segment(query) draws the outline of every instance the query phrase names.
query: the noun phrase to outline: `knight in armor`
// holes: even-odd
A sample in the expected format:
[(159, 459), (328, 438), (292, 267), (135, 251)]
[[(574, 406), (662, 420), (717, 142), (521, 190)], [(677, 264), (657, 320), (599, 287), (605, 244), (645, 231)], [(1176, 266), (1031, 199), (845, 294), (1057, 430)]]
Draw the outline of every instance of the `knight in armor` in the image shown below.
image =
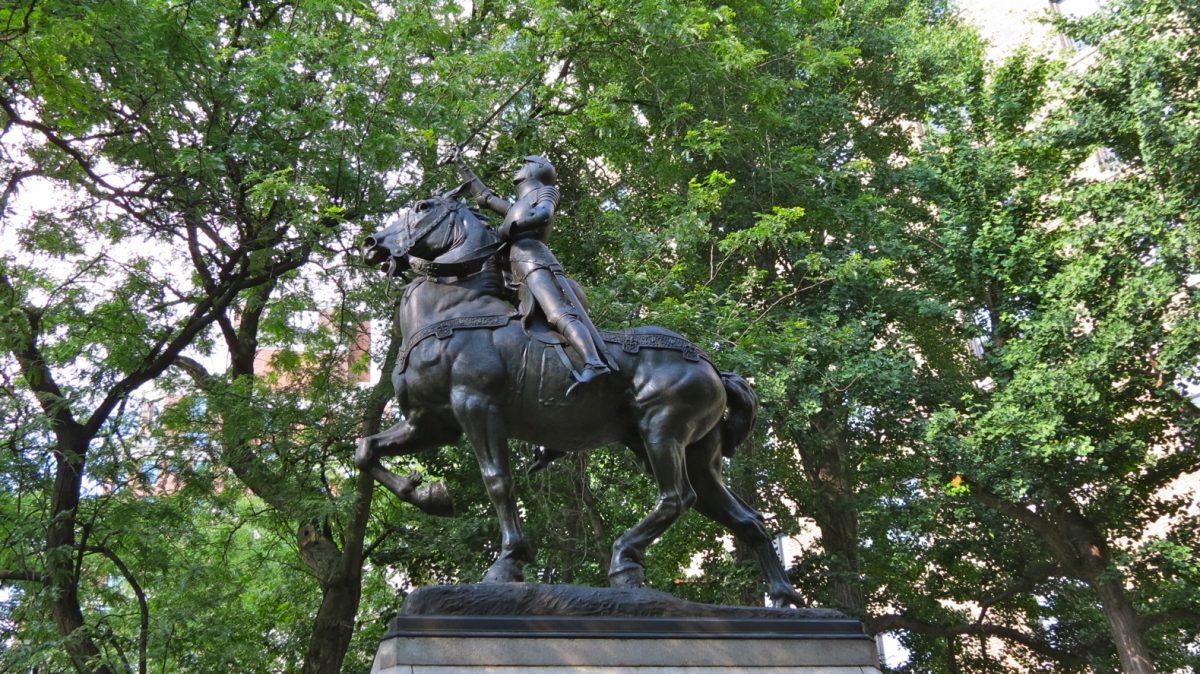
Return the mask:
[(539, 156), (526, 156), (512, 180), (517, 192), (516, 201), (509, 202), (485, 185), (461, 158), (456, 156), (453, 160), (479, 206), (500, 214), (504, 218), (499, 230), (500, 237), (509, 243), (508, 251), (513, 283), (521, 290), (523, 313), (528, 314), (531, 302), (541, 309), (550, 324), (565, 337), (580, 355), (584, 364), (582, 369), (573, 373), (578, 383), (586, 383), (616, 368), (598, 332), (556, 258), (546, 244), (552, 228), (559, 199), (556, 170), (550, 162)]

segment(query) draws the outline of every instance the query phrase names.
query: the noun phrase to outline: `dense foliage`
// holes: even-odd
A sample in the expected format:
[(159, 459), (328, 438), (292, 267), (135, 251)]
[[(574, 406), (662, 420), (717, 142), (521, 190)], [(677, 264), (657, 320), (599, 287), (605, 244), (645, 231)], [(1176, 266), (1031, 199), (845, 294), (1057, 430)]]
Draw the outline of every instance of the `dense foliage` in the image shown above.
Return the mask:
[[(459, 511), (454, 519), (434, 519), (380, 491), (351, 462), (355, 440), (390, 423), (388, 377), (362, 382), (395, 354), (388, 285), (356, 262), (355, 243), (413, 197), (454, 183), (442, 159), (459, 143), (487, 182), (500, 189), (518, 156), (541, 151), (558, 166), (563, 196), (552, 248), (585, 288), (600, 327), (663, 324), (703, 344), (721, 366), (751, 376), (764, 405), (755, 439), (728, 464), (729, 481), (802, 548), (789, 562), (797, 586), (816, 604), (841, 607), (905, 646), (897, 672), (1183, 671), (1200, 666), (1200, 535), (1196, 486), (1200, 411), (1187, 392), (1200, 377), (1200, 12), (1181, 0), (1120, 0), (1091, 18), (1057, 26), (1096, 54), (1071, 68), (1031, 51), (994, 64), (944, 0), (738, 1), (716, 7), (691, 0), (484, 2), (18, 0), (0, 8), (0, 224), (0, 420), (0, 666), (6, 671), (366, 671), (383, 626), (413, 584), (478, 580), (499, 536), (471, 451), (456, 446), (411, 459), (411, 468), (448, 484)], [(541, 582), (605, 583), (610, 541), (649, 507), (653, 487), (628, 452), (608, 449), (562, 459), (517, 483)], [(756, 570), (708, 521), (689, 515), (649, 550), (649, 584), (699, 601), (761, 602)]]

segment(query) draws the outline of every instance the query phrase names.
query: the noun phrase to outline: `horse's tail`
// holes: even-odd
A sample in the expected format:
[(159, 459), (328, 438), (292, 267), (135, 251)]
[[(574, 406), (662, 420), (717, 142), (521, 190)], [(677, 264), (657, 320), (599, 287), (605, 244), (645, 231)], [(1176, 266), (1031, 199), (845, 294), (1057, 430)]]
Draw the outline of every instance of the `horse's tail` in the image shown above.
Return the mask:
[(727, 410), (725, 418), (720, 427), (722, 456), (732, 457), (737, 449), (750, 435), (756, 421), (759, 402), (756, 394), (748, 381), (739, 374), (731, 372), (721, 372), (720, 376), (727, 395)]

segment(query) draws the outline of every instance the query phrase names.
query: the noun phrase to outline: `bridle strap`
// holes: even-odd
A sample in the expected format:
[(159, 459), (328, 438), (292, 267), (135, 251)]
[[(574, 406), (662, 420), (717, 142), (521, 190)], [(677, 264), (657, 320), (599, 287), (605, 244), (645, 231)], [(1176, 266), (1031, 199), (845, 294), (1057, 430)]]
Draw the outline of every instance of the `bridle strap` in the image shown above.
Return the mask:
[(506, 245), (506, 241), (498, 241), (487, 245), (473, 252), (472, 256), (467, 259), (455, 262), (435, 262), (409, 255), (410, 268), (419, 274), (430, 277), (466, 276), (481, 271), (486, 262), (490, 259)]
[(459, 204), (455, 203), (451, 206), (447, 206), (441, 216), (435, 219), (430, 219), (427, 215), (418, 227), (418, 229), (409, 236), (404, 248), (405, 254), (408, 251), (436, 228), (442, 224), (448, 217), (452, 217)]

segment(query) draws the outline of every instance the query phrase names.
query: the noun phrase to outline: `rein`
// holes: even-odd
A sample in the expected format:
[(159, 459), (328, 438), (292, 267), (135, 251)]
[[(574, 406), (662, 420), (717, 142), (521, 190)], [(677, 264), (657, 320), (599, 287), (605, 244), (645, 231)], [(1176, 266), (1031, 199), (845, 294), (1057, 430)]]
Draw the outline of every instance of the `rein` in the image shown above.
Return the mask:
[(451, 263), (442, 263), (426, 260), (409, 254), (410, 268), (419, 274), (429, 277), (466, 276), (481, 271), (485, 264), (490, 259), (506, 245), (506, 241), (498, 241), (474, 251), (472, 256), (465, 260)]

